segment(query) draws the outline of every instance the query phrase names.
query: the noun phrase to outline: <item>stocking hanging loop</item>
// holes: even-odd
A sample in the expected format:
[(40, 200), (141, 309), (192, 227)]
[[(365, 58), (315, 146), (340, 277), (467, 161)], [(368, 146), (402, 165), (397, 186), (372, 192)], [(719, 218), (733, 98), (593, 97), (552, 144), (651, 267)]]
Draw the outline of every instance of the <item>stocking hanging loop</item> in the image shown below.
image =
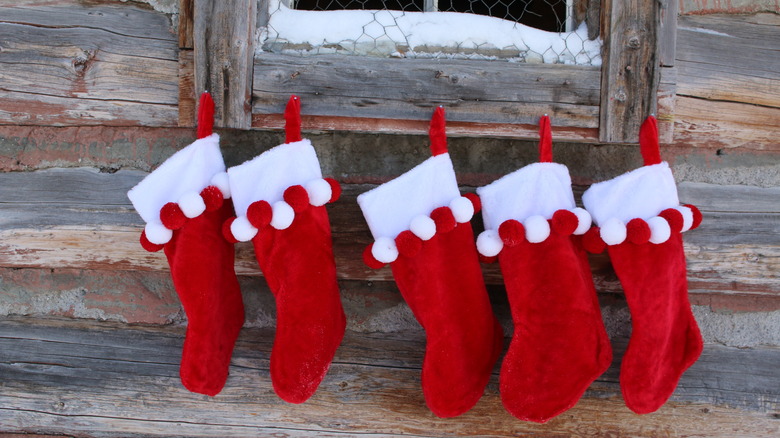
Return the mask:
[(639, 139), (641, 153), (643, 157), (644, 165), (647, 166), (661, 163), (659, 137), (656, 118), (651, 115), (644, 121), (640, 128)]
[(429, 131), (430, 145), (432, 156), (443, 154), (448, 152), (447, 147), (445, 110), (442, 106), (436, 107), (436, 109), (431, 120)]
[(539, 133), (540, 137), (539, 148), (539, 162), (552, 162), (552, 140), (550, 118), (546, 114), (540, 118), (540, 126)]
[(204, 92), (201, 96), (198, 109), (197, 126), (197, 138), (199, 139), (207, 137), (213, 133), (214, 117), (215, 106), (212, 98), (208, 92)]
[(297, 142), (302, 140), (301, 131), (300, 100), (299, 96), (291, 95), (286, 107), (284, 115), (285, 119), (285, 128), (286, 138), (285, 143), (290, 143)]

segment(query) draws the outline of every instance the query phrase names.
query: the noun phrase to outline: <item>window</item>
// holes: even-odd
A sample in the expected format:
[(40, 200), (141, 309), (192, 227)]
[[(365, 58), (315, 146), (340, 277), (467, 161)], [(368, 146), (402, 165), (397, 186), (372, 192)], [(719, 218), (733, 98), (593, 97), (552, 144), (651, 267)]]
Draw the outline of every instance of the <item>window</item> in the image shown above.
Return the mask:
[(269, 17), (262, 41), (263, 51), (290, 54), (335, 54), (381, 56), (385, 57), (502, 60), (514, 62), (587, 65), (596, 66), (601, 65), (601, 40), (589, 37), (583, 14), (575, 14), (575, 5), (587, 5), (588, 0), (288, 0), (270, 0)]

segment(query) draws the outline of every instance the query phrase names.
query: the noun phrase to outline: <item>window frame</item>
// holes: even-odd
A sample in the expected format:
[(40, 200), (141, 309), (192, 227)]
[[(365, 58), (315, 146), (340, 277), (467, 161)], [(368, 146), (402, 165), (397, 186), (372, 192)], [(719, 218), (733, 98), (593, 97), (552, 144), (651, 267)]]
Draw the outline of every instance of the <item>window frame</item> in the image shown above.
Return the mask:
[[(283, 127), (283, 108), (290, 94), (302, 96), (303, 128), (307, 130), (341, 130), (388, 133), (425, 133), (432, 108), (444, 104), (448, 111), (448, 132), (453, 135), (537, 138), (537, 118), (545, 113), (552, 116), (556, 140), (592, 143), (635, 143), (639, 127), (646, 115), (658, 113), (657, 101), (661, 72), (659, 34), (667, 35), (676, 23), (677, 0), (650, 2), (639, 0), (600, 0), (600, 25), (603, 44), (601, 67), (509, 63), (492, 61), (384, 59), (343, 55), (323, 55), (303, 57), (262, 52), (255, 55), (253, 46), (256, 27), (268, 21), (267, 0), (192, 0), (194, 4), (193, 46), (194, 96), (204, 90), (224, 89), (225, 93), (214, 93), (218, 108), (223, 105), (223, 113), (217, 115), (217, 124), (225, 127), (275, 129)], [(226, 50), (218, 44), (224, 37), (207, 40), (206, 35), (232, 35), (233, 46), (243, 50)], [(356, 86), (338, 94), (335, 85), (353, 80)], [(664, 118), (659, 116), (663, 138)], [(246, 19), (247, 11), (258, 20)], [(583, 84), (582, 77), (588, 77), (588, 84)], [(670, 43), (665, 39), (666, 52)]]

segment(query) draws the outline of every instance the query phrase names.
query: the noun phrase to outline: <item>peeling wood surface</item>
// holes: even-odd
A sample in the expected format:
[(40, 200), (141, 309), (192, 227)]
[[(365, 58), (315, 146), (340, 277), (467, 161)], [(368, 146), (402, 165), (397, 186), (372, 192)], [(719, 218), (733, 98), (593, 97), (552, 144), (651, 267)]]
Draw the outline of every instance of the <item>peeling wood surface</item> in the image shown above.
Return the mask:
[[(164, 254), (145, 252), (138, 243), (142, 223), (125, 196), (126, 191), (145, 175), (141, 172), (121, 171), (109, 174), (83, 168), (0, 174), (0, 266), (34, 268), (49, 267), (106, 270), (143, 270), (164, 271), (168, 269)], [(685, 236), (690, 290), (692, 294), (736, 294), (780, 298), (780, 204), (776, 203), (778, 189), (683, 183), (680, 187), (680, 200), (696, 204), (705, 214), (705, 224)], [(391, 269), (372, 270), (363, 265), (361, 253), (372, 239), (355, 200), (356, 195), (372, 187), (367, 185), (345, 185), (343, 198), (329, 207), (334, 239), (334, 249), (339, 278), (375, 281), (392, 281)], [(594, 256), (592, 260), (595, 279), (600, 292), (618, 293), (621, 289), (605, 256)], [(260, 274), (251, 245), (245, 243), (237, 245), (236, 273), (255, 276)], [(501, 284), (502, 279), (497, 265), (483, 265), (488, 284)], [(14, 190), (20, 185), (31, 188), (25, 192)], [(474, 223), (477, 232), (481, 224), (477, 218)]]
[[(4, 376), (0, 398), (0, 428), (13, 432), (60, 433), (94, 436), (238, 436), (271, 434), (286, 437), (312, 436), (378, 436), (396, 437), (544, 435), (558, 437), (577, 435), (660, 436), (776, 436), (778, 429), (776, 417), (780, 391), (777, 365), (780, 349), (744, 350), (707, 345), (701, 358), (683, 377), (672, 400), (654, 414), (640, 416), (630, 412), (623, 403), (617, 382), (618, 362), (593, 384), (575, 407), (544, 425), (519, 421), (507, 414), (500, 403), (495, 372), (483, 398), (471, 411), (453, 420), (437, 419), (425, 407), (418, 381), (424, 346), (422, 333), (362, 335), (348, 333), (316, 395), (303, 405), (286, 404), (274, 395), (269, 378), (269, 358), (273, 331), (244, 329), (234, 352), (230, 376), (223, 392), (214, 398), (188, 393), (178, 382), (178, 364), (183, 335), (182, 328), (135, 328), (107, 323), (48, 320), (24, 320), (9, 318), (0, 322), (0, 368)], [(626, 340), (614, 340), (615, 348), (621, 351)]]
[(253, 114), (281, 114), (291, 93), (302, 97), (302, 113), (306, 116), (428, 121), (435, 105), (446, 106), (449, 121), (491, 124), (536, 124), (540, 116), (546, 113), (561, 127), (594, 128), (598, 127), (599, 69), (594, 67), (512, 64), (484, 61), (385, 59), (328, 56), (304, 57), (265, 53), (255, 59)]
[(174, 126), (177, 119), (178, 69), (176, 37), (170, 32), (170, 22), (166, 16), (139, 5), (109, 1), (93, 2), (47, 2), (24, 0), (2, 5), (0, 16), (0, 124), (55, 125)]
[(677, 75), (677, 98), (674, 112), (675, 124), (675, 143), (682, 145), (725, 148), (740, 147), (759, 149), (780, 150), (780, 47), (776, 43), (780, 38), (780, 15), (763, 13), (752, 15), (720, 15), (679, 17), (678, 26)]

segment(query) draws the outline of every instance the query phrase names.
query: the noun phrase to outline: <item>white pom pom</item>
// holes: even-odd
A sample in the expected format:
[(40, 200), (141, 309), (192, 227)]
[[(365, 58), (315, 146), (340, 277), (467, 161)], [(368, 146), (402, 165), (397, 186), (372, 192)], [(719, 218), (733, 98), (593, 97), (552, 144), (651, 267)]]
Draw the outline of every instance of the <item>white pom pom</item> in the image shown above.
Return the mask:
[(459, 223), (464, 223), (469, 222), (472, 218), (474, 214), (474, 207), (472, 203), (468, 198), (462, 196), (454, 199), (450, 202), (449, 206), (455, 219)]
[(217, 187), (222, 193), (224, 199), (230, 199), (231, 195), (229, 180), (227, 172), (221, 172), (214, 175), (211, 180), (210, 184)]
[(526, 219), (523, 223), (526, 234), (526, 239), (531, 243), (539, 243), (545, 241), (550, 234), (550, 226), (547, 220), (543, 216), (535, 215)]
[(410, 226), (410, 231), (418, 237), (424, 241), (431, 239), (436, 233), (436, 226), (434, 221), (429, 217), (425, 215), (419, 215), (412, 219)]
[(249, 221), (246, 216), (239, 216), (231, 223), (230, 228), (232, 234), (235, 239), (241, 242), (245, 242), (250, 240), (255, 237), (258, 231)]
[(496, 230), (486, 230), (479, 234), (476, 244), (479, 253), (486, 257), (492, 257), (499, 254), (503, 247), (503, 242), (500, 238)]
[(683, 226), (681, 232), (684, 232), (690, 230), (693, 224), (693, 214), (692, 210), (688, 207), (682, 206), (675, 208), (682, 214), (683, 220)]
[(162, 245), (170, 241), (173, 235), (173, 231), (167, 228), (160, 223), (148, 223), (145, 227), (145, 234), (148, 241), (158, 245)]
[(399, 254), (394, 240), (386, 237), (379, 237), (374, 243), (371, 250), (372, 254), (377, 261), (384, 263), (391, 263), (395, 261)]
[(193, 218), (197, 217), (205, 211), (206, 207), (205, 203), (199, 193), (193, 192), (186, 193), (179, 199), (178, 204), (184, 215), (188, 218)]
[(272, 219), (269, 225), (278, 230), (283, 230), (289, 227), (293, 222), (295, 214), (293, 208), (289, 204), (284, 201), (277, 201), (272, 206)]
[(646, 221), (650, 229), (651, 233), (649, 241), (654, 244), (658, 244), (666, 242), (669, 238), (671, 234), (671, 230), (667, 220), (661, 217), (657, 216), (652, 218), (651, 218)]
[(304, 185), (309, 197), (310, 204), (314, 206), (321, 206), (326, 204), (330, 199), (332, 195), (332, 189), (329, 183), (324, 179), (321, 178), (310, 181)]
[(586, 233), (590, 229), (592, 222), (592, 218), (589, 212), (582, 208), (577, 207), (571, 210), (578, 218), (578, 225), (573, 234), (576, 235), (582, 235)]
[(603, 241), (608, 245), (617, 245), (623, 243), (627, 236), (627, 232), (626, 225), (617, 218), (610, 218), (600, 228), (600, 235)]

